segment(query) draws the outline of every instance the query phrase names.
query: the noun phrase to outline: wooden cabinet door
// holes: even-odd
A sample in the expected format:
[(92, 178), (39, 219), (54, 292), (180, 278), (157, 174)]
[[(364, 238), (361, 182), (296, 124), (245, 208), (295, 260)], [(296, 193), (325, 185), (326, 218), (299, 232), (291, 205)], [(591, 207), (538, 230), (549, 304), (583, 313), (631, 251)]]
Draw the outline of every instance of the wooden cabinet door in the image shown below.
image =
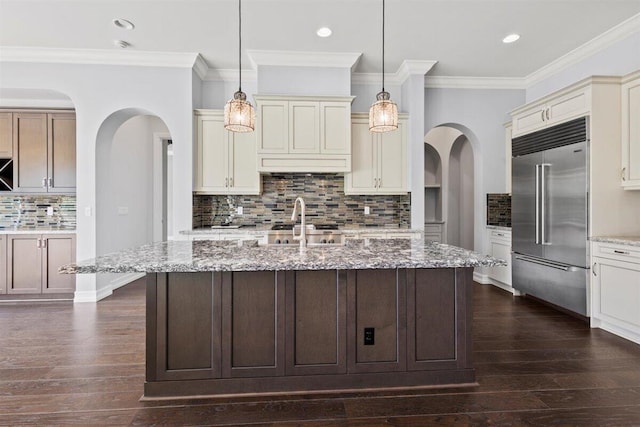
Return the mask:
[(320, 102), (320, 121), (321, 125), (320, 134), (320, 152), (324, 154), (349, 154), (351, 142), (351, 108), (349, 103), (345, 102)]
[(377, 136), (371, 134), (369, 130), (367, 119), (354, 119), (352, 122), (352, 167), (350, 173), (345, 174), (345, 194), (376, 194), (377, 171), (376, 167), (377, 161)]
[(47, 192), (46, 181), (48, 176), (47, 133), (47, 115), (43, 113), (13, 113), (13, 120), (14, 192)]
[(76, 123), (75, 114), (69, 113), (56, 113), (48, 115), (48, 192), (75, 192), (76, 188)]
[(260, 175), (257, 171), (256, 132), (242, 133), (234, 133), (228, 132), (228, 151), (229, 155), (228, 162), (230, 184), (229, 191), (234, 194), (260, 194)]
[(34, 293), (41, 293), (42, 289), (42, 250), (39, 246), (41, 236), (33, 234), (22, 234), (18, 235), (9, 235), (7, 243), (7, 293), (11, 294)]
[(42, 236), (43, 247), (42, 252), (42, 274), (43, 278), (42, 285), (42, 293), (66, 293), (75, 291), (76, 276), (73, 274), (62, 274), (58, 273), (58, 268), (65, 264), (75, 262), (76, 244), (76, 239), (74, 234), (51, 234)]
[(289, 153), (304, 154), (320, 153), (320, 118), (319, 103), (311, 101), (289, 101)]
[(347, 337), (348, 373), (404, 371), (406, 366), (406, 270), (388, 269), (390, 270), (351, 270), (347, 271), (348, 330)]
[(294, 271), (286, 272), (286, 375), (342, 374), (346, 372), (346, 271), (322, 270), (320, 271)]
[(227, 272), (222, 274), (222, 374), (224, 378), (239, 377), (283, 376), (285, 372), (285, 317), (284, 272), (264, 271), (255, 272)]
[(224, 124), (222, 112), (212, 112), (211, 114), (197, 115), (197, 145), (196, 178), (195, 191), (200, 192), (211, 192), (219, 194), (225, 194), (228, 190), (228, 173), (227, 132), (224, 128)]
[(549, 126), (564, 122), (574, 118), (589, 114), (591, 103), (591, 87), (586, 87), (554, 99), (547, 102), (545, 117), (545, 126)]
[(11, 158), (13, 151), (13, 116), (11, 112), (0, 112), (0, 158)]
[(407, 125), (406, 121), (400, 120), (398, 130), (383, 133), (379, 135), (379, 153), (377, 161), (378, 167), (378, 192), (384, 194), (404, 194), (408, 192), (407, 181), (407, 143), (406, 139)]
[(622, 87), (622, 184), (624, 188), (640, 190), (640, 77), (626, 83)]
[(417, 269), (408, 271), (407, 286), (407, 370), (430, 370), (462, 368), (470, 366), (467, 356), (470, 351), (470, 332), (459, 327), (470, 323), (471, 319), (465, 319), (467, 304), (471, 304), (472, 268), (460, 269)]
[(6, 243), (7, 239), (6, 235), (0, 235), (0, 294), (7, 294), (7, 271), (6, 258), (7, 260), (6, 251)]
[(258, 116), (256, 129), (258, 144), (258, 153), (287, 153), (289, 149), (289, 108), (288, 101), (269, 100), (257, 101)]

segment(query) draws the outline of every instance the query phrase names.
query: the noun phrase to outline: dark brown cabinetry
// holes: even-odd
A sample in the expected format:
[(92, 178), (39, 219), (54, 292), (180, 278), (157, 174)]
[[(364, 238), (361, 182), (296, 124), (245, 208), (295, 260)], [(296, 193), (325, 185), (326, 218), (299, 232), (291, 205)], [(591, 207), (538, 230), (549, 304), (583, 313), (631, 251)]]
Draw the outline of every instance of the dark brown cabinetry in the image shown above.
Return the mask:
[(13, 137), (13, 190), (17, 192), (30, 193), (42, 193), (53, 192), (64, 193), (75, 192), (76, 137), (75, 114), (68, 113), (13, 112)]
[(6, 235), (0, 234), (0, 294), (7, 294), (7, 287), (6, 285), (7, 281), (7, 276), (6, 271), (7, 273), (6, 262)]
[(158, 396), (406, 386), (473, 382), (474, 376), (470, 356), (471, 268), (457, 269), (418, 269), (286, 271), (191, 273), (160, 273), (147, 275), (147, 395)]
[(8, 236), (6, 246), (7, 255), (6, 260), (7, 265), (6, 288), (8, 294), (66, 293), (75, 292), (75, 275), (58, 274), (57, 269), (62, 265), (75, 261), (75, 235), (69, 234), (17, 234)]

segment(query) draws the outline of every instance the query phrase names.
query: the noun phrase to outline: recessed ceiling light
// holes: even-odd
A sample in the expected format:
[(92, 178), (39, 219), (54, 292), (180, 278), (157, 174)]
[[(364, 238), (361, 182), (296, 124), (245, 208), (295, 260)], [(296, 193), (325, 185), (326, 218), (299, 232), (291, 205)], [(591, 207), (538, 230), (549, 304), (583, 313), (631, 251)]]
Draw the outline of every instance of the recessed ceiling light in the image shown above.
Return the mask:
[(331, 36), (332, 32), (332, 31), (330, 28), (326, 27), (322, 27), (317, 30), (317, 36), (325, 38)]
[(113, 23), (116, 27), (128, 30), (132, 30), (135, 26), (134, 25), (131, 21), (121, 18), (116, 18), (118, 19), (113, 19)]
[(520, 35), (518, 34), (512, 33), (514, 34), (510, 34), (503, 38), (503, 43), (507, 43), (506, 44), (515, 42), (516, 41), (520, 38)]
[(127, 48), (131, 46), (130, 43), (127, 42), (123, 40), (114, 40), (113, 42), (116, 47), (123, 48)]

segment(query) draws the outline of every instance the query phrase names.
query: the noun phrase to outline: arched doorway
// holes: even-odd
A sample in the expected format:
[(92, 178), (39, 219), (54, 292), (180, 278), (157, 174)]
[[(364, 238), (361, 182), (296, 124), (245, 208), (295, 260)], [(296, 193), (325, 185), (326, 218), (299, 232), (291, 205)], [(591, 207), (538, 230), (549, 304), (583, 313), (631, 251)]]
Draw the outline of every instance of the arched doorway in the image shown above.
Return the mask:
[[(96, 149), (96, 256), (165, 239), (169, 220), (168, 201), (170, 176), (168, 168), (171, 136), (165, 122), (149, 111), (137, 109), (125, 109), (112, 114), (103, 123), (98, 133)], [(135, 279), (138, 275), (122, 275), (106, 274), (97, 276), (99, 288), (108, 287), (113, 290)]]
[[(467, 128), (461, 125), (448, 123), (433, 128), (425, 136), (425, 224), (430, 220), (442, 223), (444, 242), (472, 250), (476, 249), (475, 241), (482, 241), (476, 238), (476, 216), (482, 213), (482, 200), (478, 198), (477, 190), (480, 186), (480, 174), (478, 144), (474, 134)], [(436, 175), (441, 177), (441, 182), (433, 184), (427, 183), (427, 178), (433, 174), (426, 169), (435, 165), (434, 160), (436, 156), (441, 161), (440, 170), (436, 169)]]

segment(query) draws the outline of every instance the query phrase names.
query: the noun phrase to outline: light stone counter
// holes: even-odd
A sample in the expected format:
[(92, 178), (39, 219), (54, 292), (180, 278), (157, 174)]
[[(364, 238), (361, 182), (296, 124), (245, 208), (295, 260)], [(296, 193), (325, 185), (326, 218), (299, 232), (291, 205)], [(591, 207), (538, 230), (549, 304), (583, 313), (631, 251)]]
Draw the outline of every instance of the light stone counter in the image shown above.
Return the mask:
[(591, 237), (590, 240), (594, 242), (608, 243), (613, 244), (625, 245), (630, 246), (640, 247), (640, 236), (601, 236), (597, 237)]
[(169, 241), (146, 245), (61, 267), (59, 271), (63, 273), (74, 273), (181, 272), (228, 271), (328, 270), (418, 268), (453, 268), (506, 265), (505, 261), (480, 254), (457, 247), (418, 239), (390, 239), (370, 240), (351, 240), (346, 246), (325, 246), (309, 247), (302, 250), (298, 247), (258, 246), (256, 241), (239, 245), (234, 242), (204, 240), (200, 241)]
[(6, 235), (11, 234), (72, 234), (76, 233), (76, 228), (52, 227), (8, 227), (6, 228), (0, 228), (0, 234)]

